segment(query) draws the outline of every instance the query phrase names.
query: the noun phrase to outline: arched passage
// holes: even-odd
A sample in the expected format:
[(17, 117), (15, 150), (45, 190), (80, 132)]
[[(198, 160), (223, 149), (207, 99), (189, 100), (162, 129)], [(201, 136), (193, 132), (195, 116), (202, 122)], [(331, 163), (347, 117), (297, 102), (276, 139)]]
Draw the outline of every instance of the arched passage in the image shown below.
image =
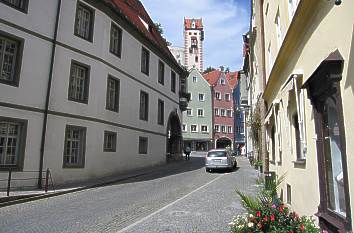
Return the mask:
[(167, 128), (167, 134), (166, 149), (167, 159), (176, 159), (180, 157), (182, 157), (182, 144), (183, 142), (182, 137), (181, 124), (177, 111), (172, 111), (174, 112), (171, 112), (168, 119)]
[(216, 148), (223, 148), (230, 147), (230, 148), (232, 147), (232, 143), (231, 139), (224, 137), (222, 137), (216, 140)]

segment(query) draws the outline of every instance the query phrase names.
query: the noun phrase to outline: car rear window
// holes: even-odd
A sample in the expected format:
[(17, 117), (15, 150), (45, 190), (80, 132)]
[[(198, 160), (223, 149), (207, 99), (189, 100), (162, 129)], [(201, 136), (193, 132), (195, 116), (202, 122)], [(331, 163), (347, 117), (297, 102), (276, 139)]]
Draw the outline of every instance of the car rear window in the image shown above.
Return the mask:
[(208, 152), (208, 155), (206, 156), (211, 157), (226, 157), (226, 152), (224, 151), (215, 151), (211, 152)]

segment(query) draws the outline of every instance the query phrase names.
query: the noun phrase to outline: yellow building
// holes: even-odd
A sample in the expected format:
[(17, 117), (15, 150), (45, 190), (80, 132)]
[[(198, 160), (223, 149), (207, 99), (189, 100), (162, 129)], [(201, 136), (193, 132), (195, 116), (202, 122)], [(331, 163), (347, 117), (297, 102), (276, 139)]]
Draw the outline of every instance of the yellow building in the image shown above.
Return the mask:
[(261, 11), (255, 13), (263, 14), (264, 28), (264, 40), (263, 49), (265, 69), (266, 84), (263, 95), (266, 106), (266, 114), (264, 118), (264, 123), (266, 127), (266, 148), (269, 159), (269, 171), (273, 171), (278, 176), (286, 174), (285, 180), (280, 187), (279, 195), (290, 208), (302, 215), (312, 215), (317, 216), (319, 225), (330, 232), (348, 232), (352, 231), (354, 195), (354, 80), (354, 2), (349, 0), (338, 1), (332, 0), (254, 0), (261, 4)]

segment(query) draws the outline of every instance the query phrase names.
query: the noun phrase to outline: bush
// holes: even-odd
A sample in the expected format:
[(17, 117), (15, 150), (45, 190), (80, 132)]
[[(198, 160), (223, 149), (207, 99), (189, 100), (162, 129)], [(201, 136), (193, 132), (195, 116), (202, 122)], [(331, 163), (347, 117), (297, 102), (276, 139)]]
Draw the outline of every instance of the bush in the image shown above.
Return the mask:
[(296, 213), (291, 211), (277, 196), (277, 190), (280, 184), (284, 179), (286, 175), (282, 175), (277, 181), (270, 184), (269, 188), (261, 190), (256, 197), (253, 197), (246, 195), (239, 191), (236, 191), (241, 198), (243, 207), (247, 210), (248, 214), (235, 216), (229, 224), (232, 233), (321, 233), (320, 229), (316, 227), (314, 220), (310, 217), (303, 216), (301, 217)]

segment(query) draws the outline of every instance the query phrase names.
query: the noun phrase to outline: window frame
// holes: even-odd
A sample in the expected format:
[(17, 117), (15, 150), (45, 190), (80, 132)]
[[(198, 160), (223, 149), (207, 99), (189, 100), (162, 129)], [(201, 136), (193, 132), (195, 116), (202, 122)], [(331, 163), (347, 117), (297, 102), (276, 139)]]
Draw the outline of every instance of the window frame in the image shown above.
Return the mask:
[[(108, 74), (107, 81), (106, 98), (106, 110), (113, 111), (118, 113), (119, 111), (120, 87), (120, 79), (113, 77), (115, 76), (109, 75)], [(114, 107), (113, 108), (109, 106), (108, 99), (109, 101), (109, 81), (112, 80), (115, 82), (116, 91), (115, 98), (116, 103)]]
[(144, 47), (142, 47), (141, 52), (141, 72), (146, 75), (149, 76), (150, 58), (150, 51)]
[(160, 60), (159, 59), (158, 66), (158, 82), (159, 84), (164, 85), (165, 79), (165, 64)]
[[(95, 12), (94, 8), (91, 7), (81, 1), (77, 1), (75, 16), (74, 29), (74, 35), (80, 38), (90, 42), (92, 43), (93, 41), (94, 28), (95, 16)], [(89, 29), (89, 34), (87, 38), (84, 36), (80, 35), (77, 31), (78, 17), (78, 13), (79, 7), (81, 7), (90, 12), (90, 17), (91, 15)]]
[[(198, 133), (198, 125), (196, 124), (191, 124), (190, 127), (191, 133)], [(195, 126), (195, 130), (192, 130), (192, 127)]]
[(160, 125), (164, 125), (164, 101), (160, 99), (158, 99), (158, 112), (157, 123)]
[[(70, 71), (69, 83), (68, 90), (68, 100), (71, 101), (81, 103), (88, 104), (89, 96), (90, 78), (90, 66), (83, 63), (79, 62), (75, 60), (71, 60)], [(72, 79), (73, 65), (81, 67), (85, 69), (86, 69), (85, 85), (84, 90), (84, 99), (82, 100), (73, 98), (70, 93), (72, 81)]]
[[(117, 140), (117, 132), (110, 131), (106, 131), (105, 129), (104, 133), (103, 148), (103, 152), (116, 152)], [(112, 148), (107, 148), (106, 145), (106, 139), (109, 139), (105, 136), (113, 136), (113, 140), (114, 140), (112, 144)]]
[[(63, 160), (63, 168), (84, 168), (85, 166), (85, 158), (86, 146), (86, 142), (87, 128), (85, 127), (73, 125), (66, 125), (65, 129), (64, 140)], [(69, 164), (65, 162), (65, 158), (67, 155), (65, 154), (67, 149), (67, 130), (69, 130), (70, 129), (75, 129), (80, 131), (80, 152), (81, 154), (79, 158), (80, 162), (79, 162), (76, 164)]]
[[(224, 95), (225, 101), (229, 101), (227, 102), (231, 101), (231, 97), (230, 93), (225, 93)], [(227, 97), (228, 95), (228, 99)]]
[[(197, 116), (200, 117), (204, 117), (205, 116), (204, 111), (204, 109), (202, 108), (198, 108), (197, 111)], [(203, 112), (202, 113), (202, 115), (199, 114), (199, 111)]]
[(215, 124), (214, 127), (215, 132), (220, 132), (220, 125), (219, 124)]
[[(149, 94), (146, 92), (141, 90), (140, 93), (140, 102), (139, 107), (140, 105), (139, 112), (139, 119), (144, 121), (148, 121), (149, 117)], [(144, 96), (146, 97), (145, 101), (145, 105), (143, 107), (143, 100)]]
[[(116, 24), (112, 22), (111, 21), (110, 36), (110, 46), (109, 50), (110, 52), (111, 53), (119, 58), (121, 58), (122, 50), (123, 34), (123, 30)], [(112, 37), (113, 37), (113, 29), (117, 29), (118, 35), (118, 40), (117, 44), (118, 48), (116, 49), (119, 51), (115, 51), (114, 45)]]
[(18, 144), (18, 149), (16, 157), (17, 157), (17, 160), (15, 165), (0, 165), (0, 171), (6, 171), (9, 169), (11, 169), (15, 171), (22, 171), (24, 166), (25, 153), (26, 145), (27, 134), (28, 120), (13, 118), (0, 116), (0, 123), (1, 121), (18, 124), (20, 129), (19, 128), (20, 132), (18, 138), (19, 146)]
[[(201, 127), (201, 133), (208, 133), (209, 131), (208, 125), (201, 125), (200, 129)], [(203, 127), (206, 127), (206, 129), (204, 132)]]
[[(14, 70), (13, 79), (14, 80), (8, 81), (9, 80), (0, 79), (0, 84), (4, 84), (16, 87), (19, 87), (21, 69), (22, 65), (22, 61), (24, 48), (24, 39), (13, 35), (8, 33), (1, 30), (0, 31), (0, 37), (2, 37), (8, 40), (13, 41), (17, 44), (17, 50), (15, 56), (16, 56), (14, 60), (15, 64), (13, 70)], [(2, 62), (1, 60), (0, 67), (0, 72), (2, 72)]]
[(221, 97), (221, 93), (217, 91), (215, 93), (215, 99), (217, 100), (221, 100), (222, 98)]
[(20, 7), (15, 6), (17, 5), (12, 4), (8, 1), (4, 0), (0, 0), (0, 2), (10, 7), (22, 12), (26, 14), (28, 13), (28, 6), (29, 0), (19, 0), (22, 1), (24, 6), (22, 8)]
[(144, 154), (144, 155), (148, 154), (149, 143), (148, 138), (149, 137), (139, 136), (138, 151), (139, 154)]
[[(205, 94), (203, 93), (198, 93), (198, 101), (201, 102), (205, 102)], [(200, 98), (201, 97), (203, 98)]]
[(172, 69), (171, 71), (171, 92), (176, 93), (176, 78), (177, 80), (176, 76), (176, 74)]

